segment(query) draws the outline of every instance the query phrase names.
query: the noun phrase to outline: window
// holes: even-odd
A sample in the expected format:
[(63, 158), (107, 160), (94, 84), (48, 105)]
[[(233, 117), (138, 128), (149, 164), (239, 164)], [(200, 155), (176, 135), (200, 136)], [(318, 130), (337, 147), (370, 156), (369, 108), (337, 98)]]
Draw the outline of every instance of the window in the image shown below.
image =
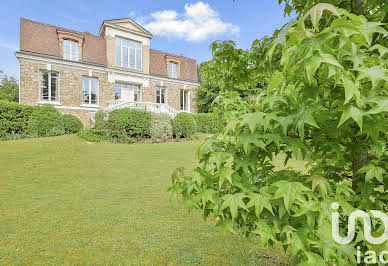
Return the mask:
[(63, 43), (63, 57), (64, 59), (78, 61), (78, 42), (70, 40), (64, 40)]
[(141, 94), (140, 87), (139, 85), (133, 85), (134, 91), (134, 101), (140, 101)]
[(58, 78), (59, 74), (55, 72), (44, 71), (40, 71), (40, 100), (43, 101), (47, 101), (51, 102), (51, 101), (55, 102), (59, 102), (59, 96), (58, 89), (59, 85)]
[(156, 90), (156, 103), (165, 104), (166, 102), (166, 88), (157, 87)]
[(177, 69), (177, 63), (171, 62), (169, 62), (169, 77), (172, 78), (178, 78)]
[[(133, 85), (120, 83), (116, 83), (115, 86), (115, 99), (121, 99), (131, 101), (140, 101), (141, 95), (140, 85)], [(133, 90), (133, 97), (131, 97), (132, 93)]]
[(116, 52), (116, 65), (122, 67), (130, 68), (134, 69), (141, 70), (141, 43), (139, 42), (134, 41), (118, 37), (117, 36), (115, 40)]
[(120, 100), (121, 98), (121, 87), (118, 85), (121, 85), (116, 83), (115, 86), (115, 100)]
[(95, 78), (83, 77), (82, 99), (83, 104), (98, 104), (98, 82), (97, 78)]
[(180, 110), (187, 111), (189, 111), (189, 91), (185, 90), (180, 90)]

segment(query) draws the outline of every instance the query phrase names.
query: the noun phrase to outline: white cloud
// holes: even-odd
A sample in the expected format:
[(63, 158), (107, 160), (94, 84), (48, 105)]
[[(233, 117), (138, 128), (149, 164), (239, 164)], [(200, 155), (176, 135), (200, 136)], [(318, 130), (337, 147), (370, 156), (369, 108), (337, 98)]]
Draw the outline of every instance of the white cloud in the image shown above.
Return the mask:
[(239, 27), (231, 23), (223, 22), (220, 18), (219, 14), (206, 3), (201, 1), (194, 4), (186, 4), (184, 14), (179, 14), (173, 10), (164, 10), (152, 13), (148, 22), (146, 22), (145, 26), (149, 31), (155, 35), (170, 37), (171, 36), (187, 40), (193, 42), (198, 42), (206, 39), (210, 36), (212, 36), (229, 33), (230, 34), (235, 34), (239, 33)]

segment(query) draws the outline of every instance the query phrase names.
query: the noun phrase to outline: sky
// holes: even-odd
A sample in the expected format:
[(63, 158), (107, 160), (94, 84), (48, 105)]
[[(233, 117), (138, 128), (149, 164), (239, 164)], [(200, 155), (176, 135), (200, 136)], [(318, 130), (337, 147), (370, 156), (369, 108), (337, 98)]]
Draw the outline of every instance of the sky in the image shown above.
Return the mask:
[(212, 42), (216, 40), (234, 40), (239, 48), (249, 49), (253, 41), (272, 34), (278, 28), (279, 28), (291, 19), (283, 15), (283, 6), (278, 5), (278, 0), (213, 0), (209, 1), (203, 0), (186, 1), (182, 0), (113, 0), (105, 1), (95, 0), (91, 1), (87, 0), (41, 0), (37, 1), (27, 0), (3, 0), (0, 10), (0, 69), (6, 74), (18, 78), (18, 61), (13, 53), (19, 49), (20, 21), (21, 17), (82, 32), (88, 31), (93, 34), (98, 35), (102, 21), (108, 19), (131, 18), (150, 31), (153, 35), (150, 48), (176, 54), (182, 54), (187, 57), (197, 60), (197, 64), (212, 59), (211, 52), (209, 48)]

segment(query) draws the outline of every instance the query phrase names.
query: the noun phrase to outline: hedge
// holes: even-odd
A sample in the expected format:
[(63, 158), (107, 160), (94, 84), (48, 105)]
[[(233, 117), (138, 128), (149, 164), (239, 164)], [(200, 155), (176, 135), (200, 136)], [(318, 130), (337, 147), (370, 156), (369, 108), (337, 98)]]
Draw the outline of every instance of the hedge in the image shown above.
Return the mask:
[(31, 114), (30, 119), (28, 123), (27, 130), (28, 134), (34, 136), (54, 136), (61, 135), (65, 134), (64, 120), (60, 112), (51, 105), (45, 105), (41, 106), (36, 106)]
[(33, 111), (37, 107), (27, 105), (23, 105), (15, 102), (11, 102), (2, 100), (0, 102), (0, 137), (9, 134), (16, 133), (23, 134), (27, 128), (28, 122)]
[(69, 114), (64, 114), (62, 117), (64, 123), (64, 127), (65, 133), (70, 134), (78, 133), (79, 132), (83, 129), (83, 125), (80, 119), (77, 117), (73, 115)]
[(151, 124), (150, 131), (150, 137), (153, 139), (164, 139), (171, 138), (173, 134), (172, 129), (172, 120), (170, 116), (166, 114), (152, 114)]
[(212, 134), (217, 133), (221, 131), (223, 126), (221, 120), (217, 118), (214, 114), (210, 113), (199, 113), (197, 114), (193, 114), (193, 116), (196, 122), (197, 126), (197, 131), (199, 132), (206, 133), (210, 133)]
[(143, 138), (149, 135), (151, 123), (151, 113), (147, 111), (125, 108), (121, 109), (114, 110), (109, 113), (108, 123), (109, 131), (114, 132), (122, 132), (122, 134), (132, 137), (139, 138)]
[(178, 138), (181, 137), (189, 137), (193, 135), (197, 130), (197, 127), (195, 119), (194, 119), (192, 114), (183, 112), (182, 113), (178, 113), (173, 120), (173, 131), (174, 135)]

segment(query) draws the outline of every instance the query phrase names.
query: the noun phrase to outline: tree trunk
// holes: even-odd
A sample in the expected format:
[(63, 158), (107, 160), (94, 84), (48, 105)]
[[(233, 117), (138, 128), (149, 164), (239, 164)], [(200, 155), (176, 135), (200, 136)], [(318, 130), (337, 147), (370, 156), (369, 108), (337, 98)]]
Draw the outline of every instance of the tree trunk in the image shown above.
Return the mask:
[(364, 15), (364, 0), (351, 0), (351, 12), (357, 15)]

